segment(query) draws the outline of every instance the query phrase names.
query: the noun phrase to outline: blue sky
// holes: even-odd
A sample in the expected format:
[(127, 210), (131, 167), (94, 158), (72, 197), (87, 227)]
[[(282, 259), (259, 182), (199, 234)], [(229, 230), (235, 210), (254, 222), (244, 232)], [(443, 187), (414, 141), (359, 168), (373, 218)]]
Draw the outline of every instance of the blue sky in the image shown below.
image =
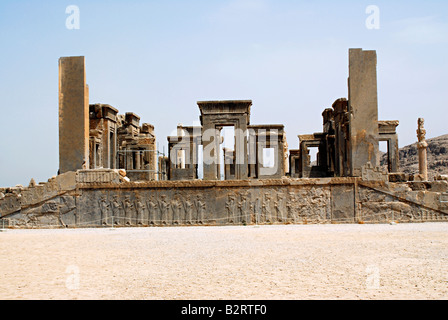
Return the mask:
[[(119, 109), (121, 113), (132, 111), (141, 116), (141, 121), (154, 124), (160, 151), (166, 144), (166, 137), (172, 133), (178, 123), (189, 125), (198, 120), (199, 111), (195, 101), (214, 100), (253, 99), (251, 124), (284, 123), (290, 149), (299, 148), (297, 135), (322, 131), (321, 112), (339, 97), (347, 97), (348, 48), (360, 48), (377, 51), (378, 59), (379, 120), (401, 120), (398, 129), (400, 147), (414, 142), (418, 116), (426, 118), (427, 138), (447, 134), (448, 72), (448, 1), (298, 1), (294, 0), (164, 1), (0, 1), (0, 111), (0, 126), (2, 134), (0, 141), (0, 186), (27, 185), (32, 177), (37, 181), (45, 181), (58, 171), (58, 59), (62, 56), (85, 55), (91, 103), (108, 103)], [(80, 30), (66, 29), (66, 8), (74, 4), (80, 9)], [(375, 4), (380, 10), (380, 29), (366, 29), (366, 7)]]

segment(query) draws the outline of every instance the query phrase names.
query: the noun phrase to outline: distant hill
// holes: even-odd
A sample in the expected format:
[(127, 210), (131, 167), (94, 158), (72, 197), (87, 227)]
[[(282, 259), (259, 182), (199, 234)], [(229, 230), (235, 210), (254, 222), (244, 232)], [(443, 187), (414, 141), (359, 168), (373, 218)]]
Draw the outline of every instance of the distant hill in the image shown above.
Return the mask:
[[(428, 146), (427, 152), (428, 166), (428, 176), (429, 180), (433, 180), (434, 176), (441, 174), (448, 174), (448, 134), (427, 140)], [(399, 149), (400, 171), (401, 172), (412, 174), (418, 174), (418, 153), (417, 144), (415, 143)], [(382, 153), (380, 164), (385, 167), (387, 162), (386, 154)]]

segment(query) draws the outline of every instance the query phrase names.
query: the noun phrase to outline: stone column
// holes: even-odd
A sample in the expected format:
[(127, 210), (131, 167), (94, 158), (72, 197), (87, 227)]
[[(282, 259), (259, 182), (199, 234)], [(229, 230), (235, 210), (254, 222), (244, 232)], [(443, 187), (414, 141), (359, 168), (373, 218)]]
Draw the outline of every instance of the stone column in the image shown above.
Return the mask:
[(86, 83), (85, 58), (81, 56), (79, 57), (61, 57), (59, 60), (59, 171), (61, 174), (69, 171), (74, 171), (85, 168), (89, 168), (89, 110), (88, 87)]
[(361, 49), (349, 49), (349, 79), (348, 83), (349, 89), (349, 94), (348, 109), (350, 116), (349, 124), (350, 146), (349, 160), (350, 164), (350, 176), (361, 176), (361, 168), (369, 162), (375, 167), (379, 165), (379, 159), (378, 154), (379, 150), (378, 135), (378, 113), (377, 90), (377, 74), (376, 72), (377, 58), (375, 51), (365, 51)]
[(423, 181), (427, 181), (428, 179), (427, 164), (427, 149), (428, 145), (426, 141), (426, 131), (424, 128), (424, 119), (419, 117), (418, 122), (418, 126), (417, 133), (418, 141), (417, 145), (418, 149), (419, 167), (419, 174), (420, 174)]
[(136, 150), (134, 154), (135, 160), (135, 168), (133, 169), (140, 170), (141, 168), (141, 152)]

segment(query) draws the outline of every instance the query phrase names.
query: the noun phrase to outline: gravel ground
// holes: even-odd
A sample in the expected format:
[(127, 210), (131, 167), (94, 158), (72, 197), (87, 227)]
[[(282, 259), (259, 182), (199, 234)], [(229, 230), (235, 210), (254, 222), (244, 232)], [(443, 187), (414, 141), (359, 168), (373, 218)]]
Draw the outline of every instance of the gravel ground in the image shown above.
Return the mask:
[(268, 299), (448, 299), (448, 223), (420, 223), (422, 224), (371, 225), (367, 224), (203, 227), (73, 229), (61, 230), (8, 230), (0, 232), (0, 299), (213, 299)]

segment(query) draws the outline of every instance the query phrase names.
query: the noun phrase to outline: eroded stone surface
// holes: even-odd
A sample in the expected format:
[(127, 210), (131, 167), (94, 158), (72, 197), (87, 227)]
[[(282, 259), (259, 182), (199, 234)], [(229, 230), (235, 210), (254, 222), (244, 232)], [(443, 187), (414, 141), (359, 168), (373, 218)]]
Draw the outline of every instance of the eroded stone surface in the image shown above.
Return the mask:
[(18, 227), (148, 226), (209, 225), (340, 223), (366, 222), (371, 223), (441, 221), (447, 221), (448, 185), (445, 180), (426, 184), (419, 188), (414, 184), (406, 188), (399, 184), (391, 184), (379, 181), (375, 182), (364, 181), (359, 178), (301, 179), (283, 179), (261, 180), (256, 183), (250, 180), (230, 181), (176, 181), (128, 182), (114, 178), (107, 182), (94, 181), (79, 183), (71, 190), (63, 191), (57, 188), (56, 180), (49, 183), (54, 187), (53, 197), (40, 198), (30, 203), (29, 196), (36, 188), (27, 188), (10, 193), (0, 201), (2, 216), (7, 225)]

